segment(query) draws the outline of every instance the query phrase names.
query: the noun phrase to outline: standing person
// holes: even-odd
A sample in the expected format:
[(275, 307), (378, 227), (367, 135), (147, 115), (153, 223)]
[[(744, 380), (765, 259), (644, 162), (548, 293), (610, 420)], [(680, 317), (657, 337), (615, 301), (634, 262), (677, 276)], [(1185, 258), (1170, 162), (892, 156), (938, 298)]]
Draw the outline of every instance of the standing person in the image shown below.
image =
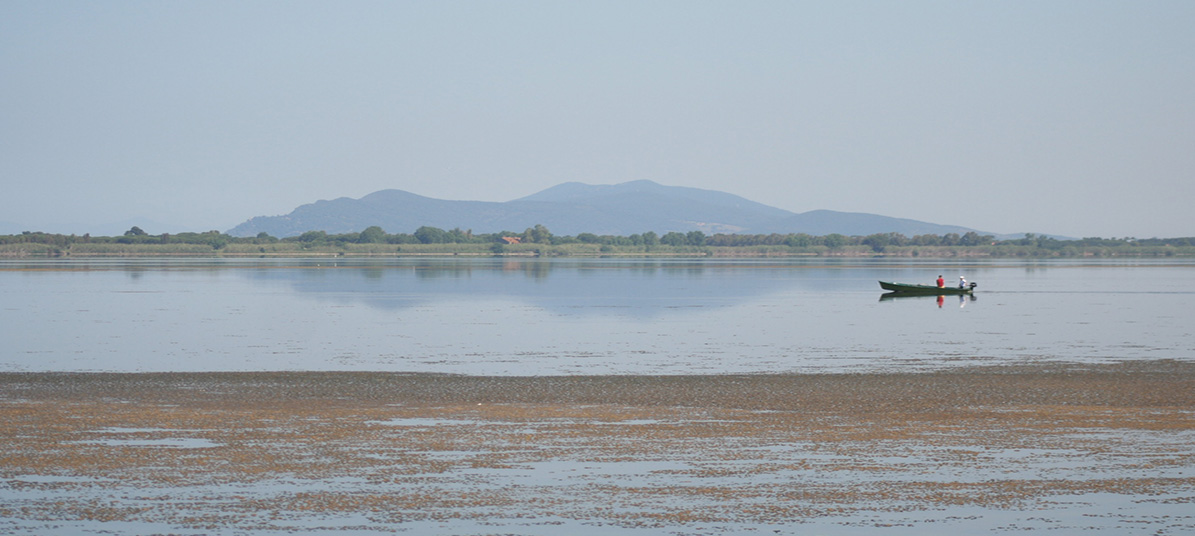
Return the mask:
[(944, 288), (945, 283), (944, 279), (942, 275), (939, 275), (936, 282), (938, 287), (940, 288)]
[(959, 288), (965, 288), (966, 284), (966, 279), (962, 276), (960, 276), (959, 281)]

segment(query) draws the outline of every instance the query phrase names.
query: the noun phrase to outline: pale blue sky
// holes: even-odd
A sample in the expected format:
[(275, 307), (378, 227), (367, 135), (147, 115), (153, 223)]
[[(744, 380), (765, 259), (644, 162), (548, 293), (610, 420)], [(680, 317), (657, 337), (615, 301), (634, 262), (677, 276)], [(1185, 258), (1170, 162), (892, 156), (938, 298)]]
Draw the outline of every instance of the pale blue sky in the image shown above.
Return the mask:
[[(0, 219), (31, 229), (60, 230), (68, 222), (96, 224), (141, 218), (173, 225), (148, 232), (226, 229), (253, 216), (285, 214), (300, 204), (394, 188), (436, 198), (507, 201), (568, 181), (608, 184), (640, 179), (724, 191), (795, 212), (819, 209), (875, 213), (1006, 233), (1034, 232), (1079, 236), (1195, 236), (1195, 1), (868, 2), (262, 2), (79, 2), (6, 0), (0, 6)], [(64, 230), (88, 233), (86, 224)]]

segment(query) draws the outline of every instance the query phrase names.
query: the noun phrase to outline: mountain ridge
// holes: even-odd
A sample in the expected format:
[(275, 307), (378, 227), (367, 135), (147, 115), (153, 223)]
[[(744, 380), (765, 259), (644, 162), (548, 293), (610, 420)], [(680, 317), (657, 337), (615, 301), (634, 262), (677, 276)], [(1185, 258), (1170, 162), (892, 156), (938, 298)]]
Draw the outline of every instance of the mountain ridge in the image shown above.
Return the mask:
[(359, 232), (370, 226), (379, 226), (391, 233), (409, 233), (422, 226), (469, 229), (485, 233), (523, 230), (540, 223), (558, 235), (574, 235), (587, 232), (602, 235), (627, 235), (651, 231), (659, 233), (701, 231), (707, 234), (726, 233), (754, 234), (789, 233), (863, 235), (893, 232), (907, 235), (979, 232), (969, 228), (873, 214), (816, 210), (797, 214), (721, 191), (662, 185), (646, 179), (610, 185), (593, 185), (577, 182), (568, 182), (507, 202), (457, 201), (432, 198), (397, 189), (380, 190), (356, 199), (344, 197), (301, 205), (286, 215), (253, 217), (227, 231), (232, 236), (253, 236), (263, 232), (279, 237), (294, 236), (317, 229), (332, 234)]

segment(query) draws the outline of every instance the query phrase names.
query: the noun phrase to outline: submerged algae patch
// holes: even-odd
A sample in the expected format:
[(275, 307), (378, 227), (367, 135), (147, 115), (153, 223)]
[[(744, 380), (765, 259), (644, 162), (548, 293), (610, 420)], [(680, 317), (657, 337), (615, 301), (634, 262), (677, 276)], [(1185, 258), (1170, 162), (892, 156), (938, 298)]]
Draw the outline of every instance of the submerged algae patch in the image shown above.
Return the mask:
[(842, 534), (877, 525), (924, 535), (1020, 528), (1102, 530), (1110, 534), (1127, 525), (1165, 533), (1195, 530), (1189, 509), (1195, 490), (1195, 365), (1158, 362), (1108, 366), (995, 368), (925, 374), (549, 377), (524, 378), (348, 373), (138, 374), (118, 375), (0, 374), (0, 442), (0, 533), (35, 532), (53, 522), (85, 534), (105, 531), (270, 534), (288, 530), (369, 534), (426, 530), (462, 534), (535, 533), (563, 527), (596, 534), (628, 529), (644, 534), (806, 531)]

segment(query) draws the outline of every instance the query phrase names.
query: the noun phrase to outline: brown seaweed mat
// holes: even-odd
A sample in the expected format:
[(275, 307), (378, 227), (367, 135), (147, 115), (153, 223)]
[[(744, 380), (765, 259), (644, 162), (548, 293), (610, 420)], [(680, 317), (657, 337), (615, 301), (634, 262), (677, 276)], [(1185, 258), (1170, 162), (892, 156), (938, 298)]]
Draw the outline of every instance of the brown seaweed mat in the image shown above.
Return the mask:
[(555, 377), (481, 377), (371, 373), (0, 374), (0, 533), (270, 534), (292, 532), (495, 534), (588, 534), (851, 533), (863, 527), (888, 535), (1075, 528), (1115, 533), (1177, 534), (1195, 532), (1195, 364), (1158, 360), (1140, 363), (973, 368), (932, 373)]

